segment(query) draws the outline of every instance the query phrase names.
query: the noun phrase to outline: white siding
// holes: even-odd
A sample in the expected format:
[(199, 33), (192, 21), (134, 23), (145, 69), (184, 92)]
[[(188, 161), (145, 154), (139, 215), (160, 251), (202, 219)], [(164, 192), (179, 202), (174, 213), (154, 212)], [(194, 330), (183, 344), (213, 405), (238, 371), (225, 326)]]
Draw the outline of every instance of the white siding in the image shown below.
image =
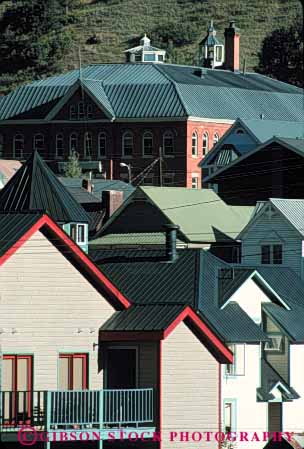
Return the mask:
[(249, 316), (252, 319), (259, 324), (261, 321), (261, 304), (265, 302), (270, 302), (268, 297), (259, 287), (252, 279), (248, 279), (248, 280), (244, 282), (238, 290), (231, 296), (230, 301), (237, 302), (240, 306)]
[[(301, 255), (302, 247), (302, 241), (301, 237), (297, 232), (287, 221), (282, 215), (278, 213), (269, 217), (267, 213), (264, 213), (251, 224), (242, 238), (242, 263), (249, 265), (261, 265), (260, 247), (263, 241), (269, 243), (275, 236), (275, 232), (283, 241), (283, 265), (293, 269), (301, 277), (301, 269), (302, 259)], [(278, 240), (274, 241), (274, 243), (278, 243)]]
[(0, 272), (0, 328), (4, 329), (1, 339), (2, 353), (34, 354), (34, 389), (39, 390), (56, 389), (58, 373), (58, 356), (60, 352), (78, 352), (89, 353), (89, 366), (90, 370), (89, 385), (91, 389), (102, 389), (102, 374), (97, 374), (97, 350), (93, 351), (93, 343), (98, 341), (98, 330), (101, 324), (112, 315), (113, 309), (108, 303), (77, 270), (41, 233), (37, 232), (1, 267)]
[(215, 447), (213, 443), (173, 442), (168, 441), (168, 436), (171, 431), (206, 432), (218, 432), (219, 418), (219, 406), (218, 402), (219, 390), (219, 364), (200, 341), (193, 334), (184, 323), (181, 323), (162, 344), (162, 426), (163, 438), (162, 449), (184, 447), (188, 449), (200, 447)]
[(294, 432), (303, 432), (304, 428), (304, 419), (303, 415), (304, 405), (304, 345), (290, 345), (290, 386), (293, 387), (300, 396), (300, 398), (288, 403), (287, 402), (283, 403), (283, 431)]
[[(236, 399), (236, 432), (256, 432), (260, 435), (267, 430), (267, 403), (256, 402), (256, 388), (260, 386), (260, 345), (245, 345), (245, 376), (226, 376), (225, 371), (225, 366), (222, 367), (222, 399)], [(243, 442), (237, 441), (237, 447), (241, 449), (249, 449), (253, 447), (257, 449), (261, 449), (265, 446), (265, 442)]]

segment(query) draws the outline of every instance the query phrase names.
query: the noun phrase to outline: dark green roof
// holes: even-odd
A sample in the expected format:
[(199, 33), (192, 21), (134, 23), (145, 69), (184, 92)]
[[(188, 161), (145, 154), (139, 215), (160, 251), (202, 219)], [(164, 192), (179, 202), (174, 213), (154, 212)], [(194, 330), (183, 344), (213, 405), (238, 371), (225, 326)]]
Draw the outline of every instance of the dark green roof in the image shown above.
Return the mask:
[(197, 67), (165, 64), (99, 64), (83, 67), (81, 82), (78, 70), (20, 87), (2, 99), (0, 106), (0, 120), (11, 119), (33, 109), (38, 110), (42, 105), (46, 116), (52, 106), (71, 90), (81, 85), (102, 107), (109, 119), (122, 118), (185, 117), (192, 116), (234, 120), (239, 117), (247, 119), (259, 118), (262, 113), (266, 120), (281, 120), (300, 121), (304, 119), (303, 102), (303, 90), (256, 73), (244, 73), (207, 69), (203, 77), (196, 75)]
[[(227, 267), (226, 263), (218, 259), (208, 252), (200, 249), (184, 249), (178, 251), (179, 258), (173, 263), (160, 263), (157, 258), (164, 256), (164, 251), (158, 250), (131, 250), (101, 250), (93, 252), (91, 256), (105, 275), (133, 304), (143, 306), (155, 306), (161, 317), (161, 306), (168, 307), (168, 315), (175, 310), (173, 306), (183, 306), (188, 305), (200, 313), (202, 317), (217, 334), (227, 342), (256, 342), (268, 339), (260, 329), (237, 304), (231, 304), (224, 309), (220, 311), (217, 294), (218, 268)], [(142, 315), (136, 315), (132, 324), (134, 328), (142, 326), (141, 320), (144, 313), (141, 308), (136, 310), (141, 311)], [(120, 326), (119, 322), (114, 320), (114, 324)], [(150, 311), (154, 309), (146, 309)]]
[(186, 306), (185, 305), (155, 304), (153, 305), (133, 305), (124, 311), (120, 312), (116, 312), (101, 326), (100, 331), (164, 331), (172, 322), (183, 311)]
[(7, 212), (34, 212), (38, 211), (47, 212), (53, 220), (60, 223), (75, 222), (88, 222), (88, 216), (84, 210), (71, 195), (57, 178), (40, 156), (35, 150), (26, 162), (9, 181), (0, 193), (0, 211)]
[[(96, 178), (91, 180), (93, 187), (93, 195), (99, 197), (97, 198), (102, 198), (102, 192), (106, 190), (122, 191), (125, 199), (129, 197), (133, 193), (135, 189), (131, 184), (124, 182), (120, 180), (105, 180)], [(59, 177), (60, 182), (68, 189), (81, 188), (82, 186), (83, 178), (77, 178)]]
[(261, 364), (262, 380), (261, 387), (257, 388), (257, 402), (268, 402), (274, 400), (275, 398), (271, 391), (279, 382), (283, 386), (284, 390), (282, 388), (282, 395), (285, 400), (289, 401), (300, 397), (296, 391), (282, 378), (279, 374), (266, 360), (262, 359)]
[(29, 230), (32, 228), (32, 227), (42, 215), (41, 213), (8, 213), (0, 212), (0, 256), (6, 253), (10, 248), (14, 246), (19, 239)]

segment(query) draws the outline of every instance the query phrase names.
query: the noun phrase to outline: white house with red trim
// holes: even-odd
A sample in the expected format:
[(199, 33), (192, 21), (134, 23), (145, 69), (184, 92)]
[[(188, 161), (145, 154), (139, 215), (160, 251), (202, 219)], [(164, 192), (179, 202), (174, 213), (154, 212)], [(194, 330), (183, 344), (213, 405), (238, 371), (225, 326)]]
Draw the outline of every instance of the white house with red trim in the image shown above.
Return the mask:
[[(226, 346), (191, 308), (186, 306), (169, 306), (166, 311), (162, 306), (152, 312), (154, 323), (147, 324), (145, 317), (149, 311), (130, 305), (131, 298), (125, 297), (63, 230), (46, 214), (1, 213), (0, 218), (0, 332), (2, 356), (1, 367), (1, 426), (0, 431), (2, 446), (9, 448), (19, 438), (34, 444), (48, 432), (50, 441), (45, 441), (45, 447), (56, 446), (61, 431), (66, 439), (83, 441), (96, 440), (101, 448), (104, 440), (124, 438), (125, 447), (131, 447), (128, 438), (131, 431), (139, 433), (146, 441), (143, 447), (185, 447), (183, 442), (170, 443), (170, 432), (209, 430), (216, 432), (220, 429), (220, 391), (219, 387), (220, 363), (232, 363), (232, 354)], [(124, 327), (127, 321), (128, 327), (122, 332), (110, 329), (113, 319)], [(152, 442), (151, 437), (154, 431), (161, 431), (164, 440)], [(24, 426), (31, 426), (35, 431), (29, 432), (19, 430)], [(147, 325), (139, 330), (137, 319), (141, 316), (140, 322)], [(189, 442), (188, 447), (197, 447), (197, 443)]]

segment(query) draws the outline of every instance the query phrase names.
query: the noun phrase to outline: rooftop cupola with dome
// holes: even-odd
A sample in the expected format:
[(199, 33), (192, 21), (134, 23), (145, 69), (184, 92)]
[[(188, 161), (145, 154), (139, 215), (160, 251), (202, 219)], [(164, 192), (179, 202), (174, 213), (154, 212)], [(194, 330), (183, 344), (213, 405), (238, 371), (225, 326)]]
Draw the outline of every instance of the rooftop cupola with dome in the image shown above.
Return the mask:
[(151, 41), (146, 34), (140, 39), (140, 45), (136, 47), (131, 48), (125, 51), (126, 57), (126, 62), (131, 63), (161, 63), (165, 62), (166, 51), (152, 46)]
[(211, 20), (210, 24), (207, 30), (207, 34), (204, 38), (199, 44), (200, 62), (202, 66), (209, 68), (213, 68), (218, 67), (223, 65), (224, 59), (224, 45), (221, 44), (215, 35), (217, 34), (213, 24), (213, 20)]

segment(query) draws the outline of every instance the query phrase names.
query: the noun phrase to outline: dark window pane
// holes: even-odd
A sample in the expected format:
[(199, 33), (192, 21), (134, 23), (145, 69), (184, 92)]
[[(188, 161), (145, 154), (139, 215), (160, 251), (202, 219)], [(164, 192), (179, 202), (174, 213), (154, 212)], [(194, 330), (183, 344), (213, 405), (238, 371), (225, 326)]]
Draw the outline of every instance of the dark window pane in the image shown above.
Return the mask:
[(264, 264), (270, 264), (270, 245), (262, 245), (261, 248), (261, 263)]
[(282, 245), (273, 245), (273, 264), (282, 264)]

